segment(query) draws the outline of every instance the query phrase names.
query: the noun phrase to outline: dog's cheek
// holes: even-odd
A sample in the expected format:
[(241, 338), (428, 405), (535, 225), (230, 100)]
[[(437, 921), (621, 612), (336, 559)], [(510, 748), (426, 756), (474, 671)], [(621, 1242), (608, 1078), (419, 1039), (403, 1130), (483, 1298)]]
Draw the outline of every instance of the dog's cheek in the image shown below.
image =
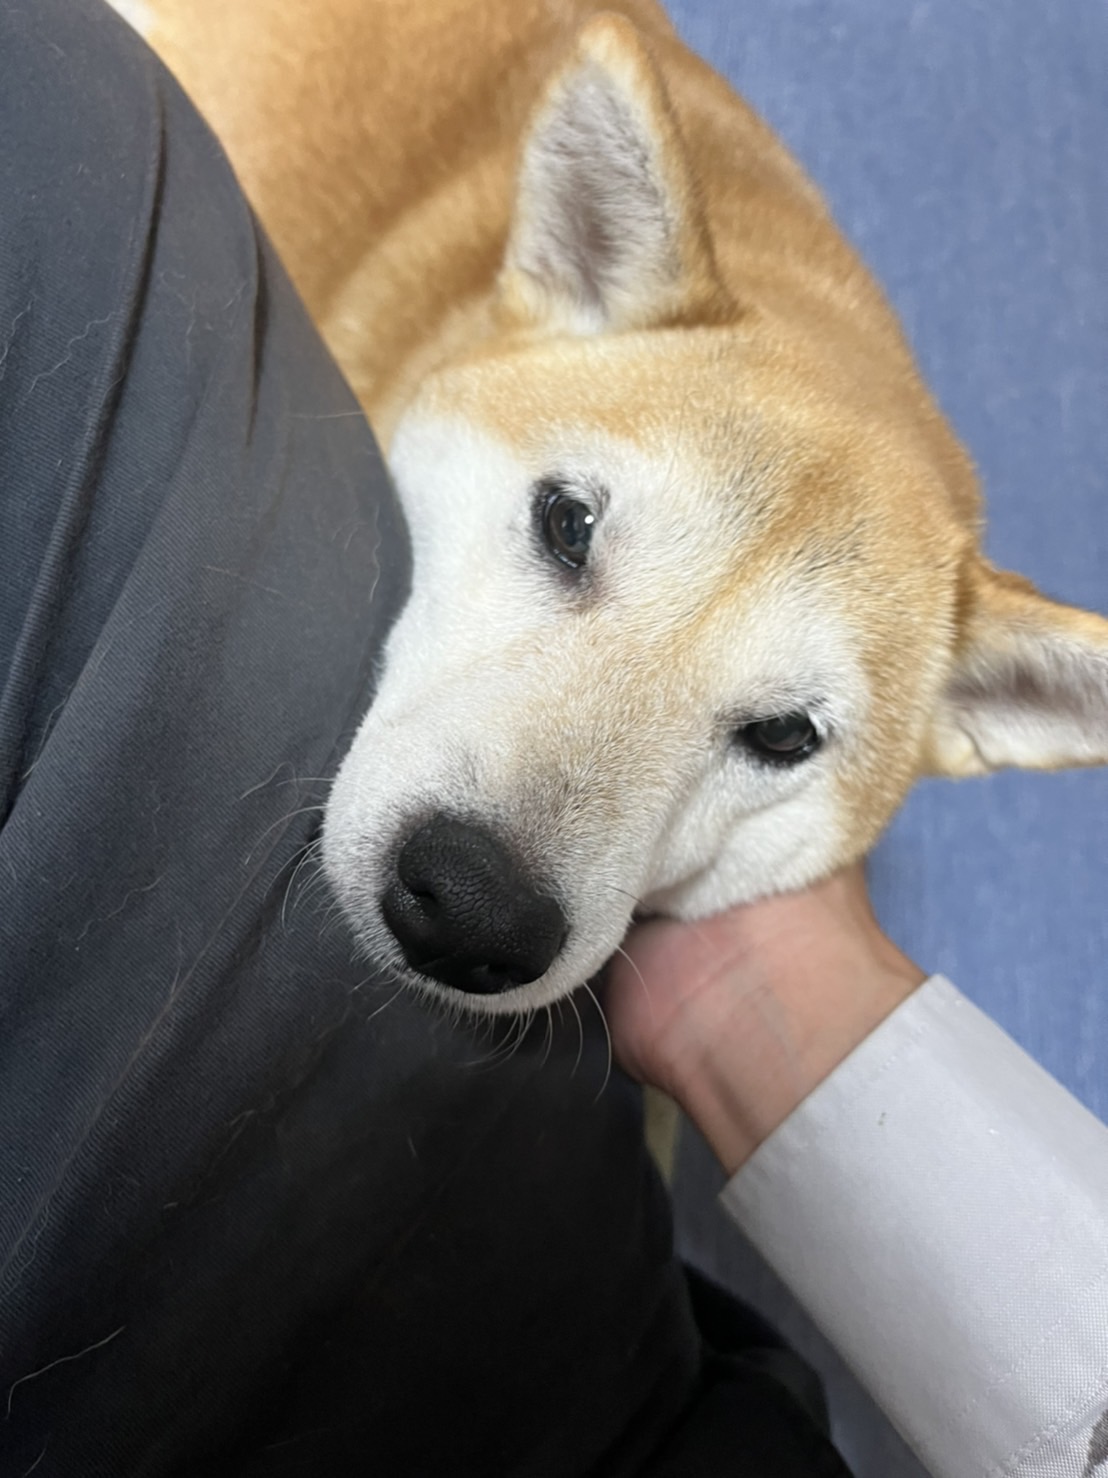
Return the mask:
[(761, 810), (718, 822), (713, 832), (704, 808), (693, 810), (671, 834), (665, 854), (658, 858), (657, 883), (644, 901), (652, 909), (678, 918), (697, 919), (775, 893), (805, 887), (849, 860), (843, 854), (844, 838), (835, 786), (829, 781), (812, 785)]

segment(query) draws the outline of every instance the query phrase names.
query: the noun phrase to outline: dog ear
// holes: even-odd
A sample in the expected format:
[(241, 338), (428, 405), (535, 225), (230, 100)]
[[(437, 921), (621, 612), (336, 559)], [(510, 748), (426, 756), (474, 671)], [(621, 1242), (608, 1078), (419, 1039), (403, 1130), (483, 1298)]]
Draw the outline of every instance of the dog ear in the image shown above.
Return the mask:
[(1108, 763), (1108, 619), (1045, 599), (1022, 577), (998, 571), (980, 559), (971, 569), (964, 594), (961, 636), (953, 668), (932, 727), (929, 767), (933, 773), (955, 776), (979, 774), (1007, 766), (1044, 769)]
[(528, 325), (576, 334), (721, 319), (730, 306), (715, 269), (710, 242), (674, 114), (661, 78), (635, 26), (620, 16), (600, 13), (578, 33), (571, 56), (553, 78), (535, 114), (522, 153), (507, 253), (500, 284), (502, 306), (511, 318)]

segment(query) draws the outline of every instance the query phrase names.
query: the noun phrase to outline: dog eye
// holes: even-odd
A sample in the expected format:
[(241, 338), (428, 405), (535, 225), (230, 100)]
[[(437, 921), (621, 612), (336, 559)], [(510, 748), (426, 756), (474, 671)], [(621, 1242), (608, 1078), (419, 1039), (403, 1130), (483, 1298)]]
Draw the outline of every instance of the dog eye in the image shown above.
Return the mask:
[(751, 722), (742, 726), (736, 731), (736, 738), (747, 749), (761, 759), (780, 764), (793, 764), (809, 757), (820, 746), (820, 737), (807, 713), (799, 711)]
[(574, 569), (580, 569), (586, 564), (596, 519), (595, 513), (584, 503), (561, 491), (549, 492), (542, 505), (541, 516), (542, 537), (549, 551), (562, 563)]

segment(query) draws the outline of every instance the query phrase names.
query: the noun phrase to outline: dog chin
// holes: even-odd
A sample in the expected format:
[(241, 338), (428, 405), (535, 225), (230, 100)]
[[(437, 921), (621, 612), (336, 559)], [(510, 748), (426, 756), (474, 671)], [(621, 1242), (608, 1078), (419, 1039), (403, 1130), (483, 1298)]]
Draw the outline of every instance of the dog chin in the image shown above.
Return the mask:
[(575, 987), (571, 985), (559, 986), (546, 978), (494, 995), (475, 995), (452, 988), (409, 970), (414, 989), (460, 1016), (481, 1017), (515, 1016), (526, 1017), (554, 1005), (569, 996)]
[(360, 910), (356, 915), (344, 904), (344, 910), (353, 928), (359, 953), (374, 965), (386, 982), (419, 995), (458, 1016), (485, 1017), (529, 1015), (553, 1005), (566, 998), (602, 968), (607, 956), (588, 967), (575, 968), (568, 962), (559, 961), (539, 979), (507, 990), (483, 994), (457, 989), (422, 973), (406, 962), (378, 910), (372, 910), (373, 917), (368, 920)]

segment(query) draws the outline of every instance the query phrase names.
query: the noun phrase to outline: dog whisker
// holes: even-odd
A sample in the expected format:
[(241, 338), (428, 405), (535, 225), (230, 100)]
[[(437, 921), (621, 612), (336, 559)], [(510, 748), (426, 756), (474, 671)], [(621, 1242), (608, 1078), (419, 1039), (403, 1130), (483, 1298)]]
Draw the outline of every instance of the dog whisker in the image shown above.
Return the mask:
[(636, 976), (646, 997), (652, 1016), (654, 1012), (654, 1003), (645, 978), (634, 960), (622, 946), (617, 946), (616, 951), (627, 963)]
[(546, 1027), (544, 1041), (544, 1050), (540, 1066), (545, 1068), (549, 1060), (554, 1044), (554, 1027), (552, 1002), (543, 1007), (546, 1019)]
[[(467, 1020), (470, 1024), (479, 1023), (483, 1037), (487, 1042), (491, 1039), (493, 1044), (490, 1049), (465, 1065), (471, 1068), (488, 1070), (497, 1066), (511, 1053), (511, 1037), (497, 1041), (496, 1034), (502, 1023), (502, 1018), (493, 1016), (477, 1016), (471, 1012), (467, 1012), (461, 1004), (451, 1000), (448, 1004), (449, 1010), (449, 1018), (453, 1026), (457, 1027)], [(511, 1020), (511, 1029), (515, 1027), (517, 1018)]]
[(277, 828), (290, 821), (297, 816), (311, 812), (321, 812), (326, 809), (324, 802), (296, 808), (279, 817), (267, 826), (257, 837), (245, 860), (248, 865), (255, 853), (269, 834)]
[[(367, 1025), (391, 1006), (395, 1002), (402, 992), (404, 988), (402, 981), (387, 1000), (374, 1008), (365, 1019), (365, 1024)], [(360, 986), (354, 988), (359, 990)], [(362, 984), (367, 983), (363, 980)]]
[(600, 1088), (593, 1103), (598, 1102), (610, 1081), (613, 1065), (613, 1046), (611, 1034), (601, 1003), (589, 984), (586, 982), (583, 987), (595, 1006), (604, 1029), (607, 1046), (607, 1058), (605, 1074)]
[(577, 1022), (579, 1037), (579, 1043), (578, 1050), (571, 1076), (575, 1076), (582, 1060), (584, 1049), (584, 1031), (582, 1019), (574, 997), (571, 995), (566, 998), (573, 1012)]
[(321, 864), (319, 855), (320, 843), (318, 837), (305, 847), (290, 876), (282, 903), (280, 914), (281, 928), (287, 928), (287, 912), (289, 901), (298, 878), (305, 867), (316, 866), (320, 868), (320, 872), (309, 883), (322, 875)]
[[(251, 786), (238, 797), (240, 802), (271, 784), (282, 769), (288, 762), (282, 760), (267, 777)], [(284, 784), (295, 782), (283, 781)]]
[(636, 909), (640, 909), (644, 907), (643, 901), (638, 896), (631, 892), (616, 885), (601, 880), (602, 886), (606, 887), (609, 891), (619, 894), (631, 900), (632, 903)]
[[(304, 884), (300, 897), (302, 902), (306, 903), (317, 893), (326, 887), (328, 881), (326, 873), (323, 868), (321, 860), (316, 859), (321, 862), (317, 870)], [(337, 902), (328, 907), (338, 907)]]
[(527, 1035), (536, 1012), (530, 1008), (513, 1019), (513, 1034), (510, 1040), (510, 1048), (502, 1059), (500, 1065), (509, 1062), (519, 1051)]

